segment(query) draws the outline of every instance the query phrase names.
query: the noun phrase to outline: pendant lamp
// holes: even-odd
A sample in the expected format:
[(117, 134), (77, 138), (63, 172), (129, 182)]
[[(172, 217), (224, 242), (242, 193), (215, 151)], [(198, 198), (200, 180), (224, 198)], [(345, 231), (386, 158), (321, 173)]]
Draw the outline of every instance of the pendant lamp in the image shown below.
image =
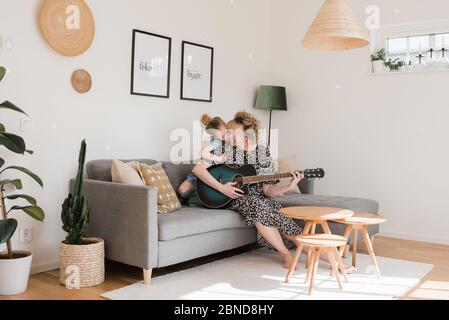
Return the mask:
[(331, 51), (348, 50), (363, 47), (369, 45), (369, 38), (365, 29), (357, 20), (350, 6), (343, 0), (326, 0), (306, 34), (303, 40), (303, 46), (307, 48), (326, 51)]

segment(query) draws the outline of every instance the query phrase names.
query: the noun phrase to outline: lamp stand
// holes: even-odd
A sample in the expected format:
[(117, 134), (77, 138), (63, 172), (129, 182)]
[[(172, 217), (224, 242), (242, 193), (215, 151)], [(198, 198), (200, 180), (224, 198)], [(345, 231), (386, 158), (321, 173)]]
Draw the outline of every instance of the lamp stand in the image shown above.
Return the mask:
[(269, 121), (269, 125), (268, 140), (268, 146), (271, 147), (271, 132), (272, 116), (272, 111), (270, 108)]

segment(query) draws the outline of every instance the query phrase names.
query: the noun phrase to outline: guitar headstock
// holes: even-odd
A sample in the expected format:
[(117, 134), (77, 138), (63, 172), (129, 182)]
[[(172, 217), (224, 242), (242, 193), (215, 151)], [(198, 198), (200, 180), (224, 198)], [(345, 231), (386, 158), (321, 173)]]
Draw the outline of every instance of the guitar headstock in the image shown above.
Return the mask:
[(324, 169), (320, 168), (316, 168), (318, 169), (308, 169), (304, 170), (304, 174), (305, 178), (312, 179), (319, 179), (324, 178), (325, 174)]

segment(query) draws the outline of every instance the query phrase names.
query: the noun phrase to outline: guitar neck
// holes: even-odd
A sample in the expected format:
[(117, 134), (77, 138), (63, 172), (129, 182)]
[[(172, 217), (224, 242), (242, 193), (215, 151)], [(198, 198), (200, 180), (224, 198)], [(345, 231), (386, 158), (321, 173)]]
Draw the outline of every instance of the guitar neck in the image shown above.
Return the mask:
[[(293, 177), (292, 173), (278, 173), (280, 174), (267, 175), (247, 176), (243, 177), (243, 184), (253, 184), (255, 183), (266, 182), (280, 179), (284, 179)], [(302, 173), (304, 172), (300, 171), (298, 172)]]

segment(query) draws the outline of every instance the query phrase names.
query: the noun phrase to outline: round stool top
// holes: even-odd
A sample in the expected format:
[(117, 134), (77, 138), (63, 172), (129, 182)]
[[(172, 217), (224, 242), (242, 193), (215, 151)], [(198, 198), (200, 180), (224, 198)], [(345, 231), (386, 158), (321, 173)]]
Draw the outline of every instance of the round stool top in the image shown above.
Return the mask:
[(359, 214), (354, 214), (353, 216), (342, 219), (335, 219), (335, 221), (341, 223), (345, 224), (360, 225), (373, 225), (382, 224), (386, 222), (386, 218), (380, 215), (375, 214), (363, 213), (357, 213)]
[(335, 220), (344, 219), (350, 217), (354, 214), (352, 211), (344, 209), (338, 208), (328, 207), (306, 206), (300, 206), (296, 207), (290, 207), (281, 209), (280, 212), (283, 215), (294, 219), (311, 220)]
[(311, 235), (302, 235), (297, 237), (296, 240), (306, 246), (319, 247), (327, 248), (344, 246), (347, 242), (347, 239), (341, 236), (329, 234), (315, 234)]

